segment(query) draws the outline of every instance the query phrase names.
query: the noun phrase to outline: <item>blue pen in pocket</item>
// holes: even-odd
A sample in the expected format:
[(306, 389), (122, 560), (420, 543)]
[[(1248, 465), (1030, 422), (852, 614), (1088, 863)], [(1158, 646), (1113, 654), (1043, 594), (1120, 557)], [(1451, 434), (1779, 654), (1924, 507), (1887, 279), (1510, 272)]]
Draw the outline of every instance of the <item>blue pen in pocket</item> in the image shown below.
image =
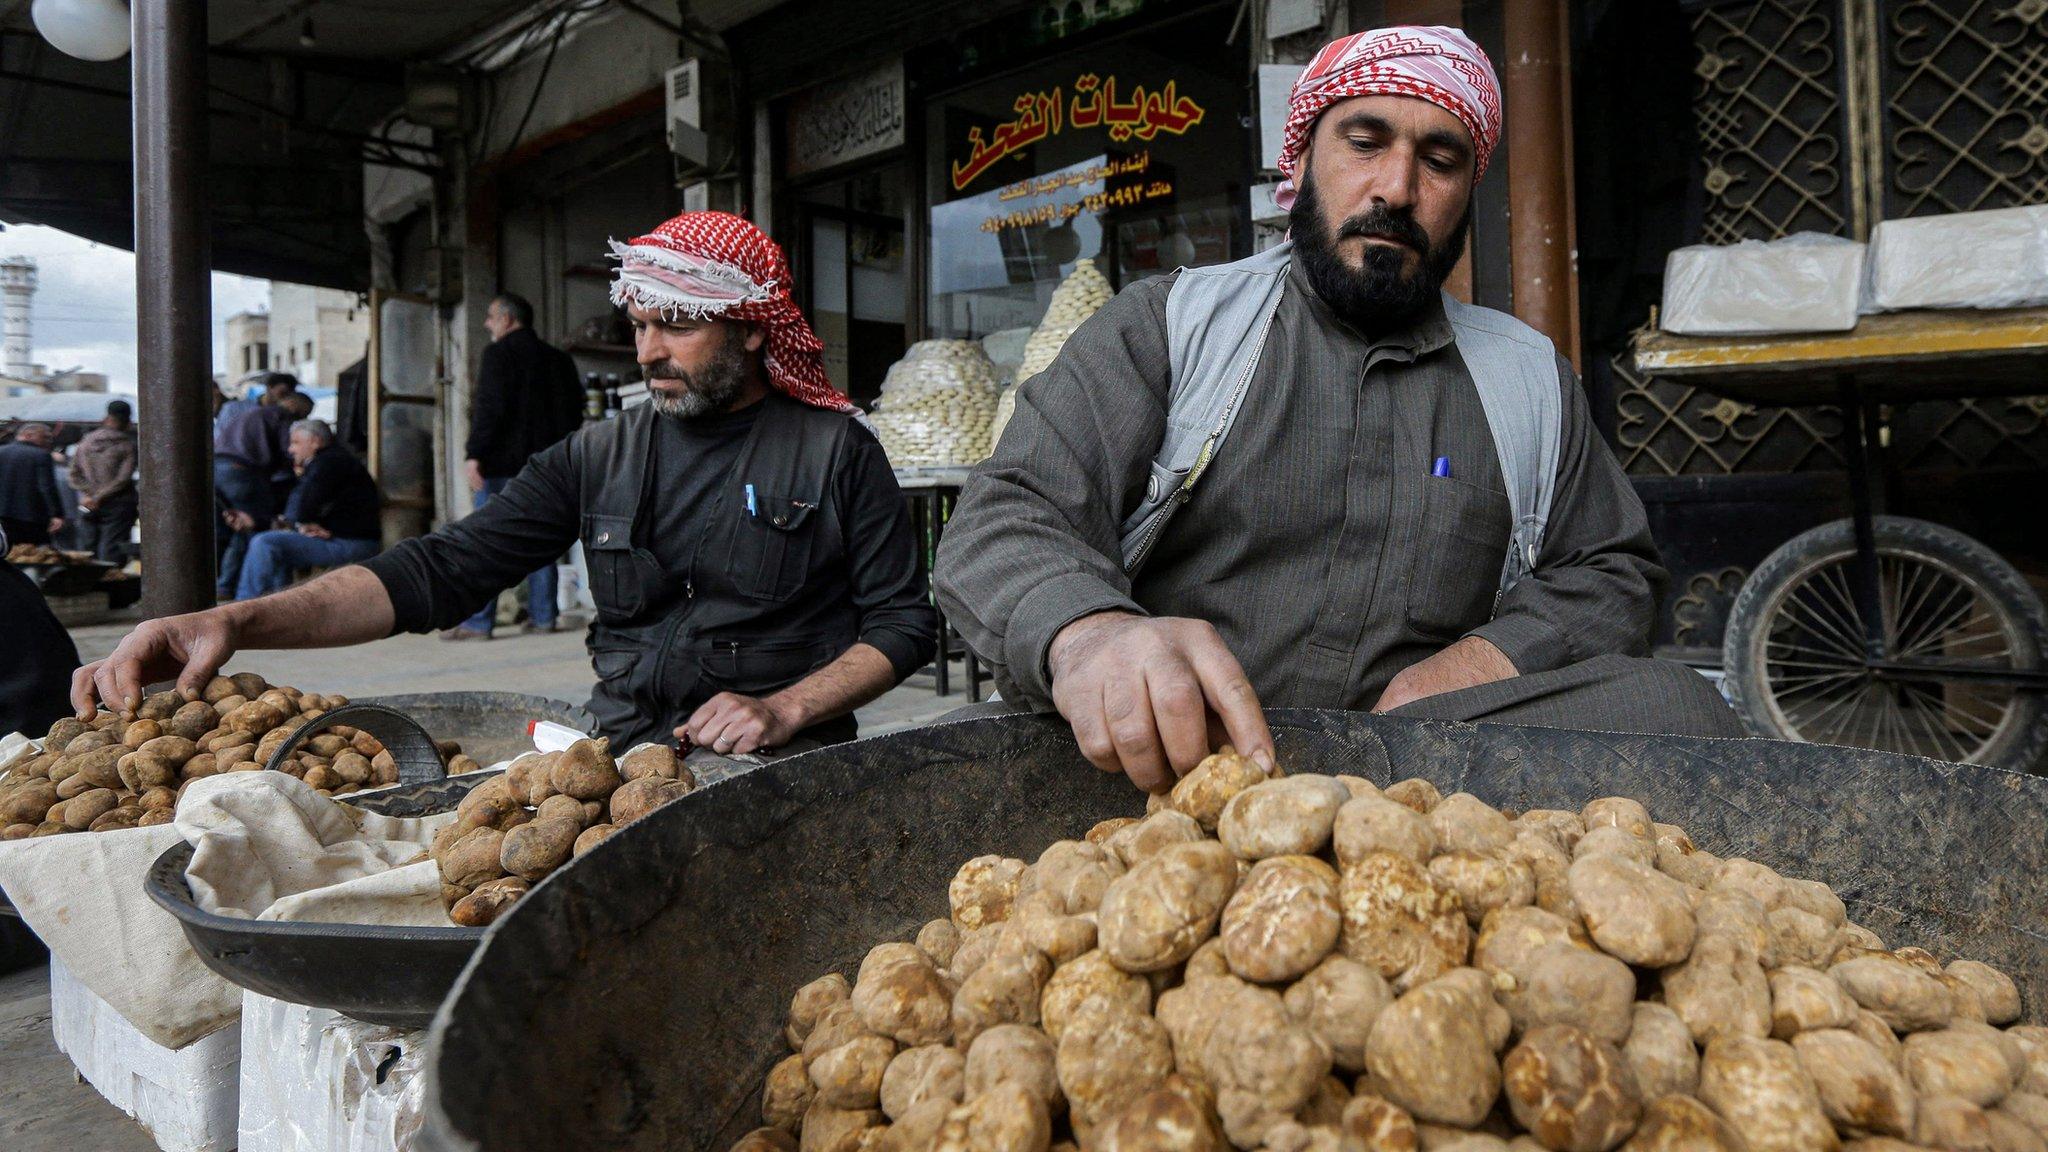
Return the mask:
[(755, 517), (757, 513), (757, 507), (755, 487), (752, 483), (746, 483), (745, 488), (746, 510), (749, 517)]
[(1451, 472), (1450, 458), (1446, 456), (1437, 456), (1432, 469), (1432, 476), (1439, 478), (1451, 478)]

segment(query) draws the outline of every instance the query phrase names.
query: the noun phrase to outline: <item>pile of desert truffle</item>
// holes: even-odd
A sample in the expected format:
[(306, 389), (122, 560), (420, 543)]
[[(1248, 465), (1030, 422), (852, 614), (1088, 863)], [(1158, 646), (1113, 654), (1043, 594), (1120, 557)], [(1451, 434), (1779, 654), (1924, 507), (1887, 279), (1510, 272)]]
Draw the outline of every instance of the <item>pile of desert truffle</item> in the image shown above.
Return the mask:
[(648, 743), (615, 760), (604, 738), (579, 740), (563, 751), (521, 755), (503, 773), (476, 786), (458, 804), (455, 820), (435, 834), (429, 854), (439, 867), (444, 905), (457, 925), (479, 926), (491, 923), (541, 879), (623, 826), (696, 789), (696, 779), (671, 747)]
[[(177, 801), (190, 781), (222, 773), (260, 770), (299, 727), (348, 702), (344, 696), (315, 694), (270, 684), (253, 672), (215, 677), (196, 700), (187, 702), (176, 690), (150, 694), (133, 714), (100, 711), (90, 723), (67, 717), (55, 722), (42, 742), (42, 753), (14, 766), (0, 781), (0, 840), (149, 826), (171, 822)], [(340, 724), (305, 741), (280, 768), (330, 798), (398, 782), (395, 761), (374, 736)], [(438, 744), (451, 775), (480, 768), (452, 742)]]
[(2048, 1027), (2022, 1026), (2015, 982), (1989, 966), (1886, 943), (1852, 922), (1830, 888), (1741, 859), (1718, 860), (1628, 798), (1595, 799), (1581, 811), (1505, 812), (1414, 778), (1381, 790), (1359, 777), (1265, 776), (1251, 760), (1227, 752), (1207, 759), (1141, 820), (1111, 819), (1027, 862), (988, 855), (965, 863), (949, 886), (951, 917), (868, 952), (853, 983), (831, 973), (796, 992), (785, 1030), (792, 1053), (767, 1075), (759, 1127), (734, 1152), (1223, 1152), (1502, 1152), (1806, 1152), (1929, 1149), (2040, 1152), (2048, 1135)]

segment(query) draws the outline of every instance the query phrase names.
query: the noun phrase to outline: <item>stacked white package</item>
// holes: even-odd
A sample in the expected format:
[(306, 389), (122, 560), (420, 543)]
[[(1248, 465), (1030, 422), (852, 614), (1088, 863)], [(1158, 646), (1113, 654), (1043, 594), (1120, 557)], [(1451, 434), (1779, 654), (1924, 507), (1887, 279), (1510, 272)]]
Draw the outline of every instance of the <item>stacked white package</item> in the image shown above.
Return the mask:
[(970, 340), (927, 340), (911, 345), (903, 359), (888, 369), (870, 422), (894, 468), (963, 466), (974, 464), (988, 454), (990, 429), (998, 398), (994, 367), (978, 342)]
[(1858, 320), (1865, 245), (1852, 240), (1814, 233), (1800, 233), (1769, 242), (1746, 240), (1731, 246), (1698, 245), (1677, 249), (1668, 254), (1659, 324), (1664, 331), (1689, 335), (1754, 335), (1851, 330)]
[(242, 1015), (242, 1044), (249, 1057), (243, 1061), (241, 1079), (240, 1149), (244, 1152), (394, 1152), (411, 1147), (421, 1125), (424, 1079), (420, 1076), (427, 1034), (360, 1022), (335, 1012), (246, 993)]
[(1868, 263), (1869, 295), (1878, 309), (1958, 308), (1991, 309), (2048, 306), (2048, 204), (2022, 207), (1884, 221), (1873, 232)]
[(74, 977), (59, 959), (51, 959), (51, 1022), (56, 1044), (72, 1061), (81, 1076), (114, 1105), (146, 1128), (165, 1152), (225, 1152), (236, 1147), (241, 1032), (234, 1026), (224, 1027), (178, 1050), (156, 1045)]

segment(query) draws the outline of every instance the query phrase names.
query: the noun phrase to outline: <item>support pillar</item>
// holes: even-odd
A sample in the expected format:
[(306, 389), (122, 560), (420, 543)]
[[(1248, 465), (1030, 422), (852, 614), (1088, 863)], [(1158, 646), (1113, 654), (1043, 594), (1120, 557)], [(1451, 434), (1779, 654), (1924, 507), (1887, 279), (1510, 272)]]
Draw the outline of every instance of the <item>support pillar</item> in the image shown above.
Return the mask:
[(1571, 143), (1570, 70), (1566, 0), (1517, 0), (1504, 6), (1506, 57), (1500, 64), (1503, 75), (1510, 204), (1509, 232), (1513, 310), (1520, 319), (1548, 335), (1577, 368), (1580, 360)]
[(214, 522), (211, 465), (212, 384), (209, 249), (204, 197), (207, 159), (207, 5), (205, 0), (132, 0), (133, 145), (139, 405), (140, 522), (144, 563), (143, 607), (148, 616), (159, 617), (212, 607), (214, 596)]

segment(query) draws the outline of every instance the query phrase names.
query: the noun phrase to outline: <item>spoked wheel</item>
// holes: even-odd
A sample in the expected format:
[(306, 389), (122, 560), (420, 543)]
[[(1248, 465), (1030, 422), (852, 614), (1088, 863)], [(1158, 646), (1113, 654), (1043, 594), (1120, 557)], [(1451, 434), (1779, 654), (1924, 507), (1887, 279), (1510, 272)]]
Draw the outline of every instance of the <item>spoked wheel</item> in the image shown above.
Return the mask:
[(1865, 618), (1854, 593), (1855, 546), (1852, 522), (1838, 521), (1802, 534), (1775, 551), (1746, 582), (1731, 609), (1723, 650), (1729, 696), (1748, 726), (1759, 735), (1904, 753), (1946, 760), (2033, 770), (2048, 744), (2048, 692), (1999, 679), (1999, 673), (2048, 667), (2048, 613), (2017, 571), (1975, 539), (1932, 523), (1899, 517), (1875, 518), (1883, 642), (1881, 658), (1867, 652)]

